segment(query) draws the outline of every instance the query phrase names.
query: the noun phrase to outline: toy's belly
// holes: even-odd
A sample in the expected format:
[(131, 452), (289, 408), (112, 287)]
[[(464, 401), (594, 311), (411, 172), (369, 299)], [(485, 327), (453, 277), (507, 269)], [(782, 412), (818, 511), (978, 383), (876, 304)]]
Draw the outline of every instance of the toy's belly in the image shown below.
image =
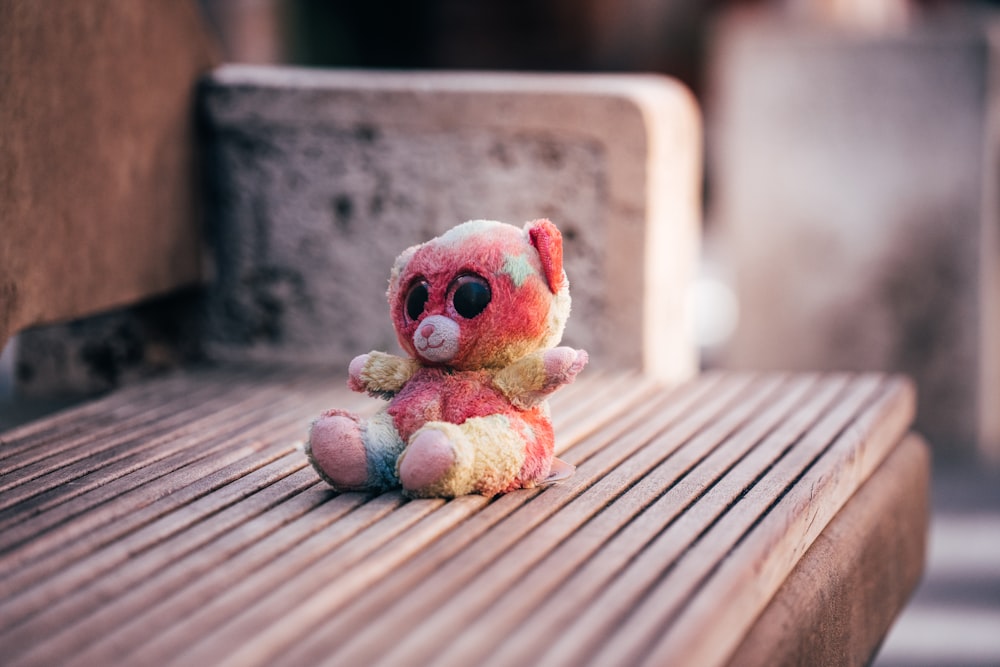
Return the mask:
[(447, 373), (437, 369), (421, 369), (392, 401), (389, 411), (401, 436), (405, 440), (428, 421), (443, 421), (460, 424), (470, 418), (510, 412), (516, 410), (503, 395), (492, 384), (491, 376), (485, 372), (461, 372)]

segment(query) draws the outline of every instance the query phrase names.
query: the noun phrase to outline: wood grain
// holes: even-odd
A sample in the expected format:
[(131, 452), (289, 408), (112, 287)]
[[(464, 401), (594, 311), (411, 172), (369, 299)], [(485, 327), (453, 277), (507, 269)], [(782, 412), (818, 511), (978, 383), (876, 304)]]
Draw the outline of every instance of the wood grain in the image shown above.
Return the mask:
[[(0, 653), (10, 665), (73, 664), (486, 664), (726, 664), (763, 611), (790, 580), (810, 581), (798, 568), (804, 555), (869, 476), (895, 449), (913, 417), (913, 390), (907, 382), (882, 376), (709, 374), (680, 387), (662, 388), (638, 375), (593, 374), (554, 396), (553, 407), (560, 456), (578, 467), (575, 476), (553, 487), (524, 490), (493, 499), (408, 500), (399, 494), (336, 494), (316, 478), (300, 449), (311, 419), (334, 405), (370, 413), (380, 403), (348, 392), (337, 372), (208, 370), (152, 381), (0, 436), (0, 523)], [(912, 545), (923, 527), (913, 522), (906, 531)]]
[(0, 109), (0, 199), (3, 203), (3, 233), (0, 237), (0, 347), (13, 332), (27, 327), (79, 317), (166, 293), (200, 280), (201, 253), (193, 100), (197, 81), (218, 59), (195, 2), (188, 0), (167, 3), (37, 2), (14, 0), (0, 4), (0, 80), (4, 81), (4, 101)]
[(877, 647), (920, 579), (924, 566), (929, 515), (930, 451), (921, 437), (911, 433), (889, 456), (812, 545), (730, 658), (729, 667), (791, 667), (795, 665), (829, 666), (870, 664), (875, 658), (873, 647)]

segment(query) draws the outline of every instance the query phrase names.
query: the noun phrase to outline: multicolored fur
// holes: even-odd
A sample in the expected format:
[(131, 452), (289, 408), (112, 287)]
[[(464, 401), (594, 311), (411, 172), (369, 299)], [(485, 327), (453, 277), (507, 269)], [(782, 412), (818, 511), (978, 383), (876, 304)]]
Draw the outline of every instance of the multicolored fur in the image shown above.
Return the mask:
[(375, 352), (357, 357), (350, 364), (348, 385), (354, 390), (389, 399), (388, 406), (366, 421), (339, 409), (327, 412), (313, 424), (306, 454), (321, 476), (338, 490), (385, 489), (401, 486), (407, 495), (451, 497), (475, 492), (489, 496), (541, 483), (553, 474), (553, 431), (545, 398), (559, 387), (572, 381), (588, 361), (586, 352), (555, 346), (560, 340), (570, 309), (569, 285), (562, 267), (562, 239), (557, 227), (545, 219), (526, 224), (523, 230), (501, 222), (469, 221), (424, 244), (409, 248), (397, 258), (389, 279), (388, 300), (399, 343), (410, 358)]

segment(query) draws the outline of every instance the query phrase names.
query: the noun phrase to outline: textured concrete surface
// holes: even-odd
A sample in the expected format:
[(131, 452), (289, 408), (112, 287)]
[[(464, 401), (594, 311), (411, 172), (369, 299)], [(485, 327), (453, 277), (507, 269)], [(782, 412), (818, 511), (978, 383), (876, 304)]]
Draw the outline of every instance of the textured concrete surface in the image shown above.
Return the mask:
[(356, 72), (229, 66), (217, 70), (204, 86), (204, 116), (212, 182), (209, 232), (215, 271), (207, 303), (207, 349), (210, 357), (346, 361), (369, 349), (397, 350), (384, 294), (392, 261), (400, 251), (468, 219), (495, 219), (516, 224), (545, 216), (563, 231), (574, 308), (564, 341), (590, 351), (595, 366), (644, 368), (669, 381), (685, 378), (696, 369), (696, 350), (689, 337), (685, 293), (695, 270), (699, 229), (700, 118), (690, 95), (679, 84), (663, 77)]
[(63, 324), (29, 329), (11, 340), (16, 342), (11, 377), (15, 396), (22, 398), (63, 398), (80, 397), (111, 390), (154, 373), (175, 369), (201, 360), (200, 342), (199, 293), (192, 288), (126, 308), (105, 312)]
[(885, 37), (828, 32), (744, 16), (723, 24), (718, 39), (711, 126), (715, 222), (739, 296), (741, 321), (721, 363), (728, 367), (767, 369), (870, 369), (903, 371), (917, 379), (920, 393), (919, 430), (930, 438), (939, 455), (971, 456), (977, 439), (990, 439), (984, 417), (998, 405), (996, 335), (987, 329), (987, 311), (997, 300), (998, 245), (980, 241), (998, 222), (984, 207), (984, 148), (987, 144), (987, 77), (989, 54), (984, 33), (978, 29), (919, 31)]

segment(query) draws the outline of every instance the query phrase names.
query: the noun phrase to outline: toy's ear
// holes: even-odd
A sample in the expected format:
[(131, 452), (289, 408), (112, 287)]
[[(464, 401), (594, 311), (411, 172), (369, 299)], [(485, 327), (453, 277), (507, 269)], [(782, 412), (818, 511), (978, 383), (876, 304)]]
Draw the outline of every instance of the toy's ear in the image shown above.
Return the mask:
[(564, 282), (562, 237), (557, 227), (547, 219), (540, 219), (527, 224), (527, 229), (531, 243), (536, 249), (539, 255), (548, 286), (553, 293), (558, 293)]

